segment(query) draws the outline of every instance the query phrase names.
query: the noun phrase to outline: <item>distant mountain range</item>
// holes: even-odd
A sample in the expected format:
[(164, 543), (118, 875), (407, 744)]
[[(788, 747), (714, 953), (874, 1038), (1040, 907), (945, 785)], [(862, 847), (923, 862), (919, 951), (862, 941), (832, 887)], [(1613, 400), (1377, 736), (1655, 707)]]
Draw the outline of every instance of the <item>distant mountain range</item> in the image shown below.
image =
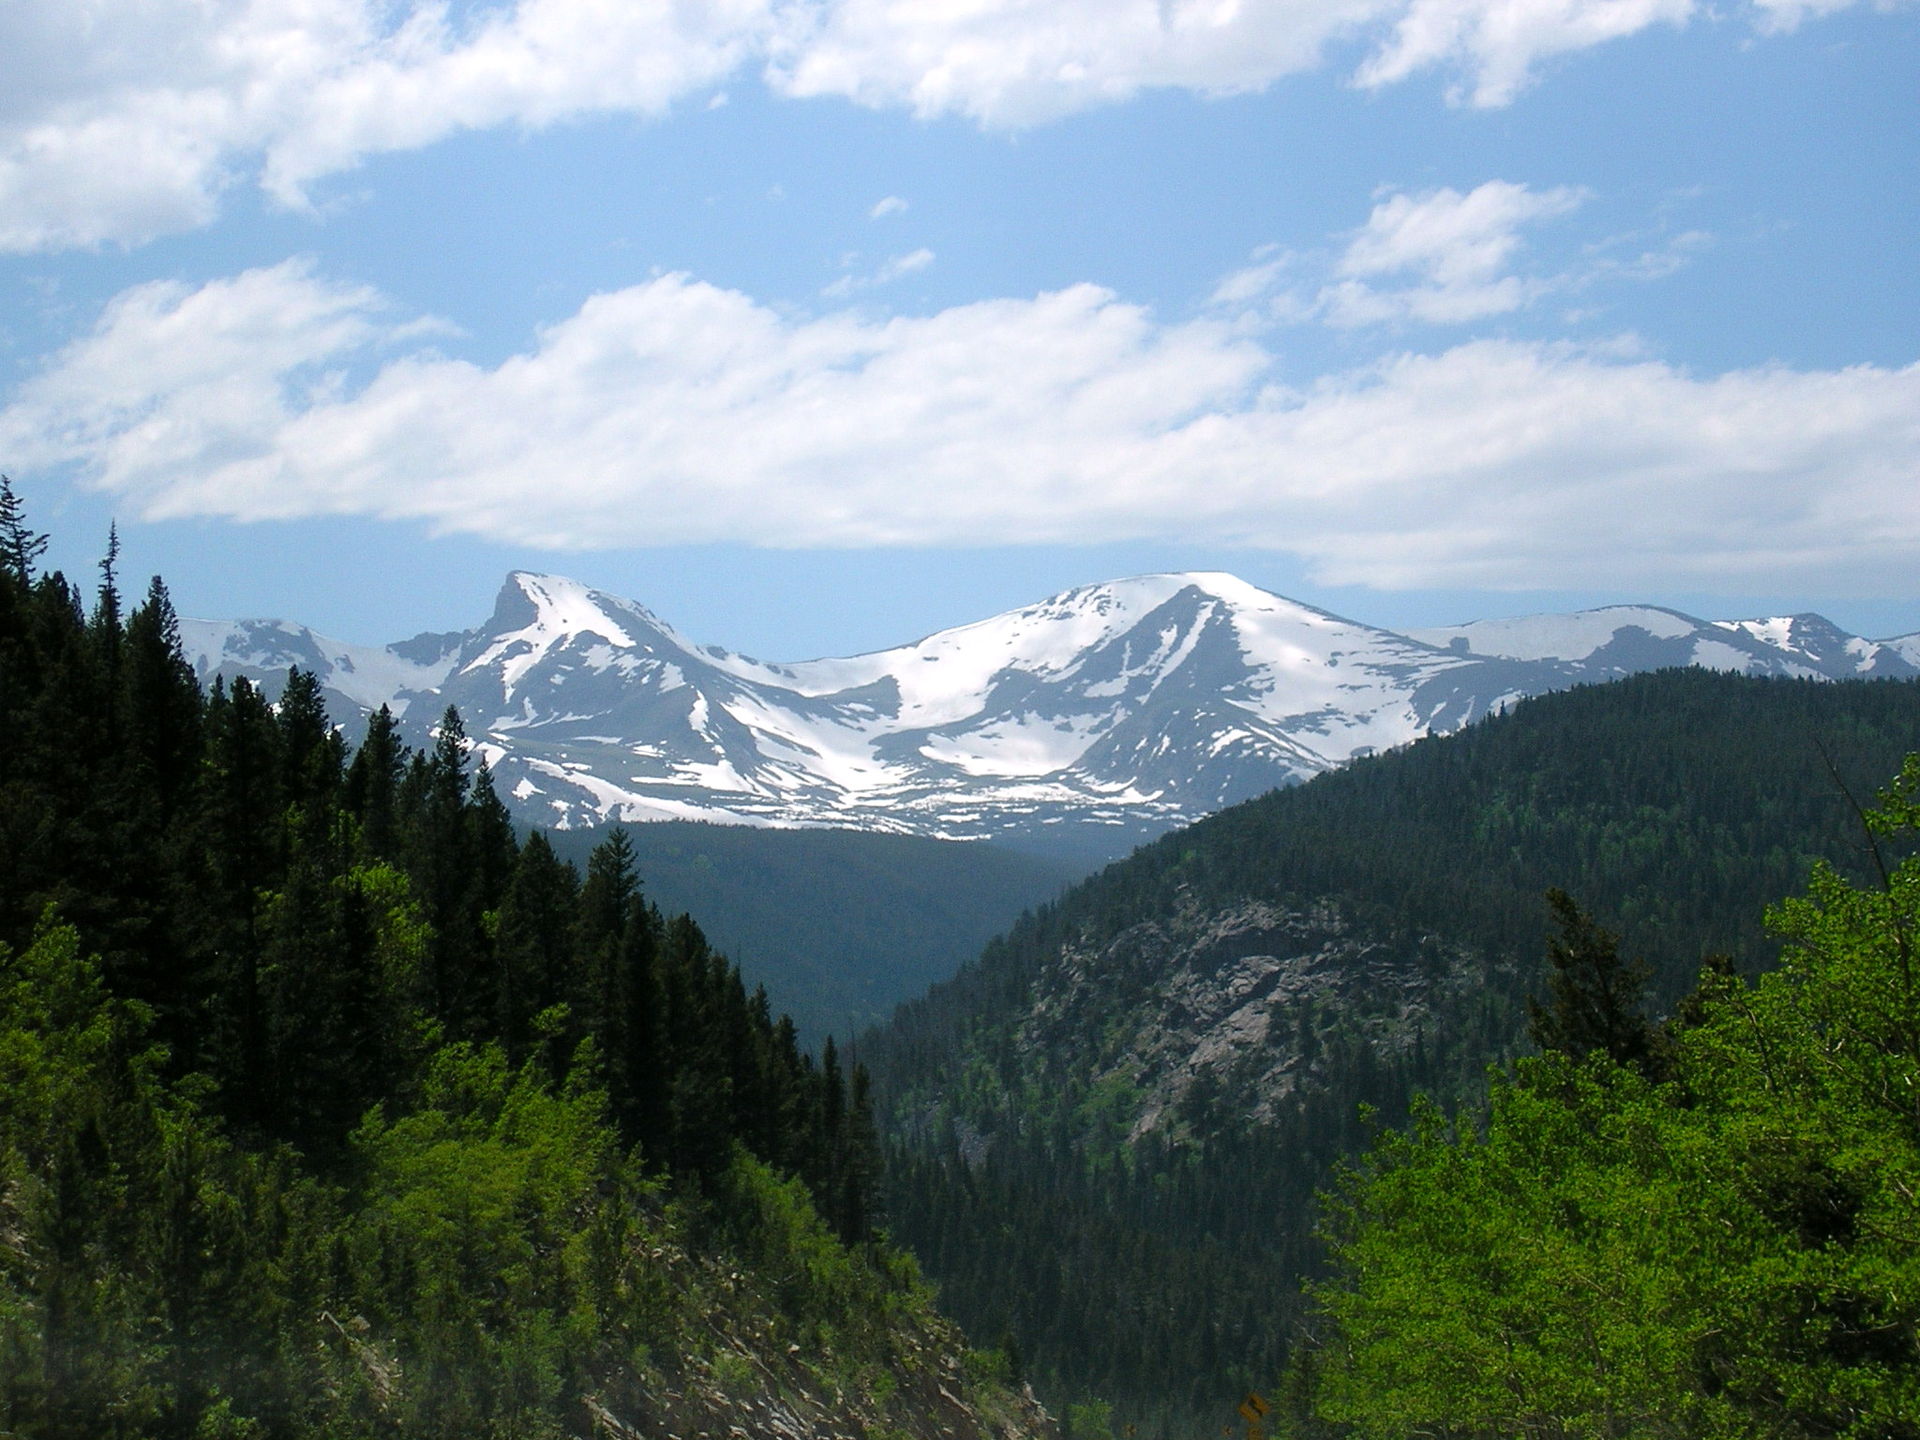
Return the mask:
[(690, 819), (764, 826), (824, 826), (1112, 851), (1252, 796), (1434, 732), (1451, 731), (1525, 696), (1670, 666), (1825, 679), (1920, 676), (1920, 633), (1877, 642), (1850, 635), (1818, 615), (1712, 622), (1660, 607), (1626, 606), (1396, 633), (1336, 617), (1221, 573), (1155, 574), (1093, 585), (890, 650), (847, 658), (772, 665), (690, 641), (640, 605), (556, 576), (514, 572), (482, 626), (378, 647), (342, 644), (285, 621), (182, 622), (186, 653), (204, 680), (244, 675), (276, 695), (290, 665), (315, 672), (338, 720), (353, 721), (386, 703), (419, 741), (453, 704), (511, 806), (527, 821), (570, 829), (621, 820)]

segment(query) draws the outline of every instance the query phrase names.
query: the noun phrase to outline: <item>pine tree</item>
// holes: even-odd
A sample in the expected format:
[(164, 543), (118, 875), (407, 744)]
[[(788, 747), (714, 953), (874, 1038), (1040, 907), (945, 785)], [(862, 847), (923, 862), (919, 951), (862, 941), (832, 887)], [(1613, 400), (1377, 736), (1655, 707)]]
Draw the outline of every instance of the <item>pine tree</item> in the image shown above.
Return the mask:
[(658, 912), (636, 892), (627, 902), (627, 913), (613, 957), (614, 970), (607, 1000), (612, 1007), (603, 1040), (614, 1114), (623, 1136), (651, 1159), (665, 1156), (669, 1105), (666, 1068), (669, 1058), (659, 966), (661, 930)]
[(726, 1162), (734, 1139), (731, 1068), (726, 1050), (723, 981), (726, 961), (714, 953), (699, 926), (684, 913), (667, 923), (661, 961), (664, 1018), (661, 1033), (666, 1037), (668, 1061), (667, 1147), (672, 1167), (703, 1178), (717, 1175)]
[(370, 717), (365, 739), (353, 757), (344, 786), (344, 804), (359, 822), (362, 853), (368, 858), (391, 861), (399, 858), (397, 818), (400, 789), (411, 753), (399, 738), (397, 721), (385, 703)]
[(145, 602), (130, 615), (126, 629), (125, 699), (132, 750), (164, 824), (178, 814), (195, 779), (201, 742), (203, 698), (197, 681), (182, 652), (178, 620), (163, 581), (153, 576)]
[(34, 584), (36, 564), (47, 548), (48, 535), (34, 533), (27, 524), (23, 506), (14, 491), (9, 477), (0, 473), (0, 572), (10, 577), (23, 589)]
[(875, 1203), (883, 1161), (874, 1122), (871, 1076), (864, 1065), (857, 1062), (852, 1067), (841, 1178), (836, 1219), (841, 1240), (848, 1245), (863, 1244), (872, 1239), (874, 1227), (880, 1222)]
[(291, 666), (277, 708), (282, 764), (282, 803), (298, 807), (324, 829), (324, 813), (339, 784), (342, 759), (339, 744), (326, 710), (316, 675)]
[(618, 1023), (620, 1013), (618, 956), (623, 935), (632, 915), (632, 902), (640, 895), (632, 842), (624, 828), (616, 827), (592, 850), (580, 894), (579, 922), (576, 931), (575, 987), (572, 999), (575, 1020), (581, 1034), (594, 1036), (602, 1045), (604, 1060), (606, 1038)]
[(432, 930), (427, 975), (433, 1013), (455, 1037), (476, 1035), (489, 1007), (489, 966), (474, 964), (482, 952), (482, 904), (473, 884), (473, 861), (466, 815), (471, 782), (467, 772), (469, 745), (458, 711), (450, 705), (443, 715), (433, 749), (423, 757), (416, 755), (400, 791), (403, 864)]
[(1550, 1002), (1545, 1007), (1530, 997), (1528, 1034), (1539, 1049), (1558, 1051), (1578, 1059), (1599, 1050), (1620, 1064), (1649, 1073), (1655, 1068), (1656, 1034), (1642, 1007), (1650, 972), (1644, 962), (1623, 960), (1618, 951), (1619, 936), (1598, 926), (1565, 891), (1555, 888), (1546, 893), (1560, 932), (1548, 941)]
[(122, 609), (117, 570), (121, 548), (116, 524), (110, 524), (107, 550), (99, 565), (101, 577), (92, 625), (95, 648), (106, 681), (110, 685), (117, 681), (122, 637)]
[(243, 676), (230, 689), (217, 679), (207, 707), (207, 748), (193, 825), (193, 847), (199, 871), (190, 888), (195, 906), (189, 919), (195, 952), (203, 958), (208, 985), (217, 999), (201, 1044), (213, 1051), (210, 1060), (236, 1116), (257, 1121), (267, 1081), (261, 962), (262, 900), (277, 883), (282, 862), (278, 724), (264, 695)]
[(470, 905), (482, 912), (493, 910), (501, 903), (513, 878), (519, 847), (511, 816), (497, 794), (489, 765), (482, 758), (473, 777), (464, 816), (469, 863)]
[(397, 1051), (401, 1025), (388, 1012), (388, 985), (383, 975), (375, 903), (351, 868), (350, 827), (337, 821), (327, 827), (303, 826), (287, 862), (284, 880), (263, 918), (262, 1006), (268, 1053), (267, 1129), (311, 1155), (332, 1156), (362, 1113), (392, 1087), (402, 1069)]
[[(536, 829), (521, 848), (498, 917), (494, 942), (495, 968), (494, 1023), (511, 1059), (517, 1063), (531, 1056), (536, 1040), (535, 1021), (542, 1013), (569, 1002), (569, 975), (574, 951), (580, 880), (573, 867), (558, 860), (545, 833)], [(555, 1053), (546, 1056), (550, 1074), (564, 1074), (565, 1054)]]

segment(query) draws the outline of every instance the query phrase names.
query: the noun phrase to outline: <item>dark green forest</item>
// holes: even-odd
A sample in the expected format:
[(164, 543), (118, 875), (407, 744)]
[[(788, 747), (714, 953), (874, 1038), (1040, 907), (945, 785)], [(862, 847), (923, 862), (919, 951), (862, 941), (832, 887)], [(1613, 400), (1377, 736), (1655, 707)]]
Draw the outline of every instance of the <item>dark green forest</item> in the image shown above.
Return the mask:
[[(816, 1059), (687, 915), (665, 915), (643, 892), (625, 833), (604, 836), (578, 872), (539, 833), (520, 839), (450, 710), (426, 752), (403, 746), (384, 710), (351, 747), (323, 713), (312, 676), (293, 673), (277, 706), (244, 680), (202, 693), (181, 656), (173, 608), (158, 578), (137, 602), (122, 595), (111, 543), (91, 596), (37, 565), (45, 544), (0, 481), (0, 1049), (0, 1433), (22, 1437), (545, 1436), (628, 1433), (691, 1375), (712, 1389), (748, 1386), (764, 1350), (793, 1380), (884, 1414), (911, 1351), (954, 1350), (910, 1261), (875, 1238), (877, 1164), (866, 1074), (825, 1045)], [(750, 1352), (729, 1347), (727, 1324), (752, 1334)]]
[[(898, 1236), (918, 1253), (952, 1314), (977, 1335), (1005, 1338), (1047, 1395), (1107, 1395), (1144, 1433), (1188, 1433), (1248, 1386), (1277, 1386), (1311, 1314), (1300, 1281), (1325, 1272), (1318, 1193), (1383, 1128), (1406, 1124), (1421, 1092), (1451, 1108), (1484, 1093), (1486, 1064), (1527, 1052), (1528, 997), (1548, 995), (1549, 888), (1567, 889), (1648, 968), (1651, 1009), (1664, 1015), (1694, 988), (1704, 958), (1725, 953), (1745, 975), (1773, 968), (1780, 949), (1763, 924), (1768, 904), (1800, 890), (1817, 861), (1856, 881), (1872, 871), (1857, 809), (1920, 742), (1920, 685), (1770, 681), (1685, 669), (1536, 698), (1460, 733), (1431, 738), (1234, 808), (1148, 845), (1024, 920), (957, 977), (861, 1040), (889, 1138), (889, 1207)], [(1181, 912), (1203, 916), (1252, 898), (1280, 907), (1331, 907), (1401, 973), (1418, 978), (1449, 953), (1472, 977), (1408, 1044), (1386, 1050), (1341, 1016), (1294, 1017), (1293, 1043), (1311, 1080), (1272, 1121), (1251, 1125), (1232, 1094), (1200, 1099), (1171, 1125), (1127, 1144), (1125, 1079), (1093, 1083), (1091, 1059), (1151, 1001), (1152, 973), (1121, 962), (1134, 936)], [(1073, 956), (1108, 956), (1077, 1029), (1033, 1031), (1030, 1017), (1056, 1004)]]
[[(686, 821), (655, 821), (629, 829), (635, 864), (655, 904), (699, 915), (712, 942), (738, 964), (750, 983), (764, 984), (775, 1009), (792, 1016), (804, 1047), (814, 1048), (827, 1034), (852, 1035), (886, 1019), (898, 1005), (951, 976), (1026, 910), (1050, 899), (1090, 868), (996, 844), (833, 829), (780, 830)], [(595, 830), (552, 832), (555, 853), (582, 865), (602, 836)]]

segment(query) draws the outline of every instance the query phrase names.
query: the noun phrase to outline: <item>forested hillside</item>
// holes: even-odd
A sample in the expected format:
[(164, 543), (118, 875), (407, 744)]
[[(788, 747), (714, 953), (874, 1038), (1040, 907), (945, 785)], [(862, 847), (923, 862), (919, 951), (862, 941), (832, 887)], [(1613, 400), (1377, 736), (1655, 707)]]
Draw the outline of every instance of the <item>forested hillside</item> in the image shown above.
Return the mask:
[(1867, 798), (1920, 742), (1920, 687), (1904, 682), (1820, 684), (1676, 670), (1531, 700), (1456, 735), (1429, 739), (1222, 813), (1146, 847), (1022, 922), (958, 977), (861, 1042), (889, 1133), (895, 1229), (920, 1255), (954, 1313), (979, 1334), (1009, 1334), (1033, 1374), (1056, 1394), (1105, 1393), (1148, 1430), (1214, 1414), (1246, 1385), (1276, 1383), (1302, 1310), (1298, 1279), (1319, 1269), (1314, 1193), (1369, 1137), (1360, 1106), (1397, 1125), (1419, 1089), (1450, 1099), (1479, 1092), (1486, 1063), (1525, 1048), (1526, 997), (1546, 992), (1547, 889), (1562, 886), (1650, 966), (1655, 1009), (1664, 1012), (1692, 987), (1704, 956), (1725, 951), (1749, 974), (1776, 960), (1761, 920), (1769, 902), (1798, 890), (1816, 859), (1859, 879), (1867, 854), (1850, 794)]
[(44, 544), (0, 488), (0, 1244), (0, 1432), (24, 1437), (621, 1436), (748, 1427), (789, 1432), (1032, 1433), (1039, 1420), (935, 1313), (910, 1261), (874, 1236), (875, 1147), (864, 1070), (844, 1071), (830, 1042), (816, 1061), (686, 915), (667, 916), (644, 895), (624, 833), (602, 839), (579, 874), (537, 833), (521, 842), (450, 710), (425, 754), (404, 747), (382, 711), (353, 748), (329, 724), (311, 675), (292, 674), (277, 707), (244, 679), (203, 695), (183, 660), (165, 586), (125, 602), (110, 547), (93, 600), (36, 566)]
[[(749, 983), (764, 985), (776, 1010), (792, 1015), (803, 1044), (812, 1048), (829, 1033), (847, 1036), (887, 1019), (898, 1005), (950, 977), (1027, 909), (1048, 901), (1092, 867), (985, 843), (834, 829), (772, 829), (660, 820), (629, 829), (635, 864), (652, 899), (666, 910), (696, 913), (713, 942), (739, 964)], [(552, 831), (555, 853), (584, 865), (601, 831)]]
[(1880, 849), (1871, 880), (1858, 885), (1819, 865), (1804, 892), (1773, 907), (1768, 923), (1787, 944), (1782, 965), (1751, 986), (1720, 970), (1659, 1026), (1633, 1003), (1637, 977), (1599, 933), (1573, 917), (1556, 952), (1553, 991), (1529, 1024), (1541, 1051), (1497, 1078), (1485, 1105), (1453, 1122), (1422, 1105), (1408, 1134), (1389, 1134), (1340, 1183), (1331, 1213), (1334, 1275), (1317, 1289), (1313, 1340), (1297, 1356), (1290, 1396), (1295, 1436), (1519, 1435), (1908, 1440), (1920, 1435), (1920, 981), (1913, 938), (1920, 915), (1920, 858), (1897, 858), (1920, 831), (1920, 754), (1863, 818)]

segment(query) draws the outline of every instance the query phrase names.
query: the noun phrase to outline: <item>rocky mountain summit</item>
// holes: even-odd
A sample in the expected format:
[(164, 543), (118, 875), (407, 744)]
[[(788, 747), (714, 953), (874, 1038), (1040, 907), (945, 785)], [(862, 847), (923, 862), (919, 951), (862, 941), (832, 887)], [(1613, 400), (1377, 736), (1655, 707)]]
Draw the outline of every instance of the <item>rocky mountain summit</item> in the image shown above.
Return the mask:
[(1395, 633), (1284, 599), (1222, 573), (1148, 575), (1087, 587), (893, 649), (847, 658), (772, 665), (689, 640), (642, 606), (557, 576), (511, 574), (484, 625), (381, 647), (346, 646), (285, 622), (185, 622), (182, 636), (201, 677), (245, 675), (275, 691), (290, 664), (315, 671), (343, 721), (388, 704), (420, 740), (448, 705), (456, 705), (503, 793), (525, 820), (561, 827), (673, 818), (768, 826), (833, 826), (964, 839), (1003, 837), (1038, 843), (1074, 831), (1104, 836), (1113, 850), (1238, 801), (1431, 733), (1451, 731), (1528, 695), (1673, 665), (1829, 679), (1920, 675), (1920, 645), (1851, 637), (1817, 615), (1721, 623), (1644, 605)]

